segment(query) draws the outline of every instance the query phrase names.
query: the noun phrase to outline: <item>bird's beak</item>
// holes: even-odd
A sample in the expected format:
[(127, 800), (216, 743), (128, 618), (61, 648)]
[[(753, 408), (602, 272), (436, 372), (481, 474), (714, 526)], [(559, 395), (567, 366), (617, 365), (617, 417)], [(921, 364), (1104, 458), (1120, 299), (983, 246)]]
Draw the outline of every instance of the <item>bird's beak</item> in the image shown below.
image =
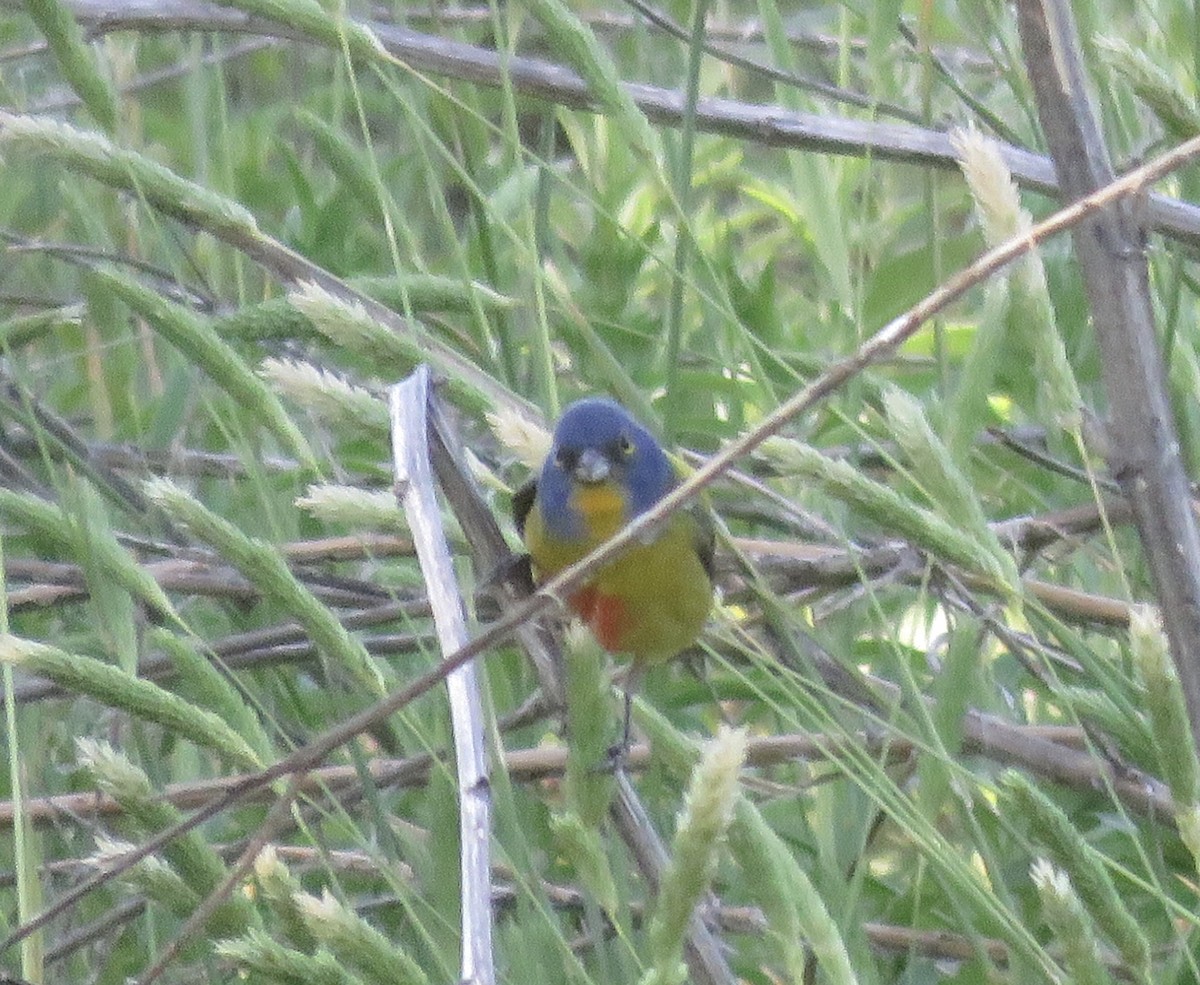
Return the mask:
[(593, 448), (587, 448), (582, 451), (572, 473), (574, 478), (581, 483), (590, 485), (600, 482), (608, 477), (611, 467), (608, 458), (599, 451)]

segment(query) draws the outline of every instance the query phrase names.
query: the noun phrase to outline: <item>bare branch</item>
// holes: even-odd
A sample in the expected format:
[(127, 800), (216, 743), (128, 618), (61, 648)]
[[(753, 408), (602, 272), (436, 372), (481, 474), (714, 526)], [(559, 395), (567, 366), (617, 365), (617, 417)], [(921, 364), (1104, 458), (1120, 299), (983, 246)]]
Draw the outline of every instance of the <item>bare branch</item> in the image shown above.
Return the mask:
[[(469, 640), (464, 609), (439, 508), (430, 456), (431, 370), (421, 364), (408, 379), (392, 387), (389, 400), (396, 495), (410, 524), (443, 655), (451, 655)], [(466, 985), (493, 985), (495, 978), (492, 927), (490, 868), (491, 805), (479, 684), (474, 664), (463, 665), (445, 678), (449, 696), (459, 785), (462, 948), (460, 981)]]
[[(722, 99), (700, 99), (695, 106), (695, 125), (699, 130), (738, 138), (759, 144), (917, 164), (957, 170), (957, 159), (947, 133), (918, 126), (862, 121)], [(513, 55), (501, 56), (494, 51), (384, 23), (366, 22), (390, 55), (416, 70), (492, 86), (510, 86), (519, 93), (587, 111), (596, 108), (583, 80), (570, 69), (537, 59)], [(70, 0), (68, 7), (93, 35), (123, 30), (159, 31), (196, 30), (236, 32), (313, 43), (313, 39), (284, 24), (252, 16), (236, 10), (197, 0)], [(1200, 210), (1191, 204), (1152, 194), (1146, 199), (1146, 221), (1155, 230), (1194, 244), (1200, 244)], [(1043, 156), (1009, 144), (1002, 147), (1003, 156), (1017, 183), (1053, 196), (1059, 193), (1053, 163)], [(683, 124), (686, 99), (683, 93), (639, 83), (626, 83), (630, 95), (651, 121), (674, 128)], [(21, 8), (12, 0), (0, 0), (0, 7)]]
[[(1188, 706), (1193, 738), (1200, 737), (1200, 542), (1167, 389), (1163, 359), (1154, 326), (1145, 253), (1145, 235), (1137, 202), (1121, 199), (1105, 203), (1072, 230), (1099, 345), (1109, 406), (1108, 436), (1110, 469), (1129, 501), (1158, 593), (1158, 605)], [(1076, 199), (1112, 182), (1112, 167), (1088, 95), (1089, 90), (1071, 10), (1065, 0), (1020, 0), (1018, 7), (1020, 34), (1042, 124), (1067, 198)]]

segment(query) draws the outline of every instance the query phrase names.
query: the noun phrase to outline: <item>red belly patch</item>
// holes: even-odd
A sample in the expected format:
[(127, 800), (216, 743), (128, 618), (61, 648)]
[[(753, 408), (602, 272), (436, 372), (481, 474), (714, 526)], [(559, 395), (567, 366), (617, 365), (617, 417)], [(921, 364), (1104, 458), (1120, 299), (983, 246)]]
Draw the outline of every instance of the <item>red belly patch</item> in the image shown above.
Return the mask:
[(602, 594), (596, 587), (589, 585), (575, 593), (570, 600), (571, 605), (588, 626), (595, 638), (606, 650), (616, 653), (622, 651), (622, 642), (629, 627), (623, 600), (615, 596)]

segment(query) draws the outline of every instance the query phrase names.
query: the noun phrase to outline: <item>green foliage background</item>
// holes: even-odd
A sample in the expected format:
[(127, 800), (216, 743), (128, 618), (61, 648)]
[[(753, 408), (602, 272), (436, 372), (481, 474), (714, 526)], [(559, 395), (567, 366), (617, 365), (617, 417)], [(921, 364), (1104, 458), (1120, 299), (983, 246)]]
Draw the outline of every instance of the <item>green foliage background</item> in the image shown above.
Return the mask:
[[(6, 592), (5, 749), (0, 769), (0, 934), (11, 932), (96, 870), (97, 837), (142, 841), (196, 805), (220, 778), (271, 762), (440, 660), (402, 518), (297, 506), (314, 482), (388, 491), (391, 455), (381, 406), (336, 390), (324, 399), (258, 371), (266, 358), (307, 363), (377, 395), (427, 358), (447, 382), (441, 393), (514, 548), (507, 498), (528, 471), (488, 430), (483, 411), (511, 410), (543, 423), (582, 393), (614, 394), (683, 450), (714, 453), (986, 249), (968, 189), (947, 145), (928, 135), (967, 125), (1038, 155), (1043, 145), (1008, 4), (667, 4), (650, 12), (680, 26), (675, 36), (634, 4), (373, 5), (274, 0), (189, 9), (188, 31), (168, 18), (175, 4), (95, 30), (98, 4), (0, 3), (0, 530)], [(670, 841), (692, 763), (679, 744), (740, 722), (763, 744), (741, 778), (743, 798), (706, 907), (735, 981), (786, 981), (1197, 980), (1196, 862), (1178, 833), (1165, 780), (1194, 805), (1195, 759), (1174, 691), (1146, 681), (1130, 653), (1127, 604), (1154, 600), (1127, 511), (1109, 492), (1087, 423), (1106, 413), (1096, 348), (1067, 237), (1042, 249), (1050, 306), (1030, 309), (1019, 285), (993, 277), (788, 427), (786, 438), (825, 454), (779, 445), (713, 487), (710, 503), (726, 525), (721, 604), (695, 657), (649, 675), (639, 722), (656, 746), (633, 780), (655, 828)], [(458, 814), (446, 702), (438, 690), (332, 756), (274, 843), (291, 875), (245, 879), (168, 967), (164, 981), (454, 981), (459, 972)], [(521, 649), (509, 642), (481, 661), (493, 772), (497, 974), (505, 982), (635, 982), (647, 971), (648, 884), (602, 812), (592, 820), (612, 896), (560, 828), (562, 717), (531, 701), (539, 682)], [(0, 954), (0, 968), (34, 981), (120, 982), (148, 970), (263, 821), (269, 805), (251, 797)], [(1086, 3), (1076, 11), (1104, 131), (1120, 169), (1193, 134), (1200, 31), (1185, 4)], [(1146, 252), (1186, 461), (1198, 461), (1196, 281), (1186, 236), (1154, 234)], [(1056, 337), (1083, 405), (1083, 427), (1062, 417), (1037, 353)], [(297, 890), (331, 893), (366, 922), (322, 931), (292, 903)], [(145, 775), (118, 782), (85, 767), (80, 738), (107, 742)], [(169, 476), (207, 509), (215, 526), (145, 491), (150, 475)], [(1039, 895), (1029, 867), (1041, 857), (1063, 870), (1081, 895)], [(643, 115), (619, 81), (660, 87), (677, 109)], [(1038, 219), (1057, 207), (1043, 180), (1023, 175), (1022, 204)], [(914, 399), (925, 423), (901, 429), (884, 414), (895, 388)], [(400, 56), (377, 50), (367, 25), (412, 31)], [(505, 753), (542, 750), (550, 773), (509, 772)], [(1158, 190), (1194, 199), (1195, 171), (1183, 171)], [(1018, 518), (1044, 518), (1059, 534), (1021, 535)], [(370, 771), (432, 753), (430, 770)], [(500, 53), (465, 79), (469, 50)], [(591, 105), (562, 80), (567, 70), (586, 80)], [(784, 140), (779, 122), (800, 119), (809, 134)], [(137, 691), (137, 667), (167, 694)], [(461, 567), (467, 597), (483, 574)], [(258, 30), (227, 30), (246, 14)]]

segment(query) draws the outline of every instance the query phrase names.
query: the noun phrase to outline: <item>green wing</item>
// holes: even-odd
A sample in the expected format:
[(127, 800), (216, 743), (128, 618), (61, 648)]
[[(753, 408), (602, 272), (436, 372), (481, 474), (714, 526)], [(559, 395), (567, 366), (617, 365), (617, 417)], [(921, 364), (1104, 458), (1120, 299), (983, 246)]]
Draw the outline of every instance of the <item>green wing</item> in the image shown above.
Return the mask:
[[(708, 576), (710, 583), (715, 584), (715, 529), (711, 519), (706, 495), (702, 493), (700, 498), (693, 501), (682, 509), (681, 513), (689, 517), (693, 524), (693, 541), (695, 550), (703, 568)], [(690, 472), (677, 455), (670, 455), (677, 481), (683, 481)]]

